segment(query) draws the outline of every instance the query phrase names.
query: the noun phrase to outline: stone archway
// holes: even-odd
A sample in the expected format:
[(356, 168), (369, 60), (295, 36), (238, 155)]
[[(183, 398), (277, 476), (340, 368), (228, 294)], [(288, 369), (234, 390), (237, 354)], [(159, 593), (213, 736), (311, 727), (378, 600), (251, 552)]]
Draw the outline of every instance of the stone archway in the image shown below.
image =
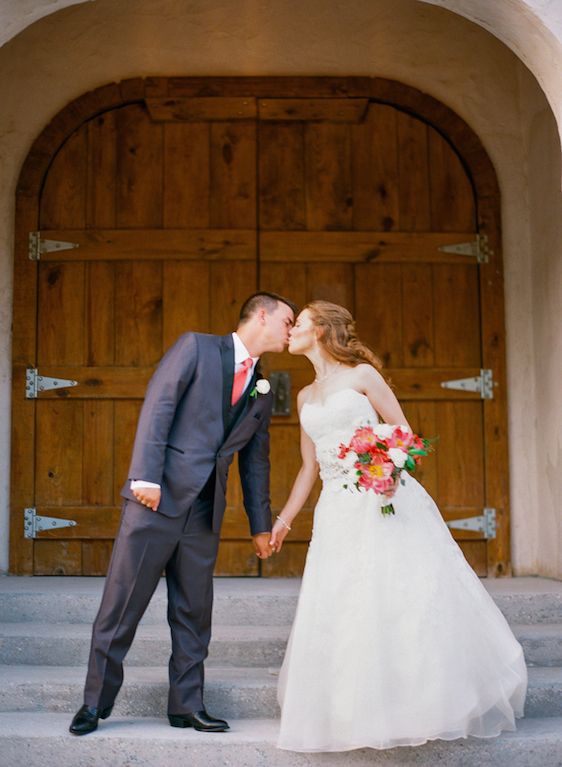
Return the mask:
[[(526, 65), (535, 76), (543, 89), (555, 115), (562, 144), (562, 89), (560, 85), (560, 73), (562, 69), (562, 15), (551, 4), (546, 7), (536, 0), (496, 0), (492, 3), (482, 0), (417, 0), (423, 3), (438, 6), (462, 16), (492, 33), (513, 51)], [(2, 29), (0, 33), (0, 47), (34, 22), (67, 7), (96, 0), (52, 0), (43, 4), (23, 3), (18, 0), (8, 0), (4, 4)]]

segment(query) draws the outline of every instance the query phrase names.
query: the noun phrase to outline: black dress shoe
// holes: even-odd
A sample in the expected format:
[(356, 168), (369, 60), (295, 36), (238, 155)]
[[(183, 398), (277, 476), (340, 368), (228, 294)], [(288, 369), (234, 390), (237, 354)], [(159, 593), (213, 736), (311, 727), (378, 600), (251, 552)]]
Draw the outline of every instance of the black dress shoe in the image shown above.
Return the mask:
[(90, 733), (96, 730), (98, 726), (98, 720), (108, 718), (112, 712), (113, 706), (102, 709), (94, 708), (84, 704), (75, 715), (69, 729), (70, 733), (77, 735), (82, 735)]
[(183, 714), (176, 715), (168, 714), (170, 726), (183, 728), (192, 727), (196, 730), (204, 732), (223, 732), (230, 729), (228, 723), (224, 720), (215, 718), (211, 716), (204, 709), (199, 711)]

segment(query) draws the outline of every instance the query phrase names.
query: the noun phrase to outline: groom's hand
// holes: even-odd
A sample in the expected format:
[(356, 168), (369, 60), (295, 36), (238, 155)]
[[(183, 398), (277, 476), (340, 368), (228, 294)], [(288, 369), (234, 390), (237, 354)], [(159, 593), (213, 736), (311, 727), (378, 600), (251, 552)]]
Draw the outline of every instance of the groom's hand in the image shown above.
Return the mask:
[(271, 555), (272, 551), (270, 543), (271, 534), (267, 532), (254, 535), (252, 539), (253, 544), (257, 557), (261, 559), (267, 559)]
[(141, 487), (133, 490), (132, 491), (135, 497), (141, 504), (152, 510), (156, 511), (159, 507), (161, 496), (161, 492), (160, 488)]

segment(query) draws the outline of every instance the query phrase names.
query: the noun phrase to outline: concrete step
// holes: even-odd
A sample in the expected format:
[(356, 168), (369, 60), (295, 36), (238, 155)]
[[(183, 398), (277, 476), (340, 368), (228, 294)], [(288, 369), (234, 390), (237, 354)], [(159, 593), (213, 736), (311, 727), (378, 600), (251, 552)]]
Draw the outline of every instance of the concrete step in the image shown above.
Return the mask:
[[(39, 623), (0, 623), (0, 664), (12, 664), (70, 666), (84, 666), (88, 658), (91, 634), (91, 624)], [(226, 626), (218, 623), (213, 629), (208, 665), (255, 666), (277, 666), (281, 664), (290, 630), (290, 626)], [(513, 624), (512, 628), (523, 647), (528, 666), (562, 666), (562, 624), (545, 624), (527, 625)], [(170, 653), (170, 635), (167, 625), (149, 625), (140, 625), (127, 658), (128, 663), (135, 666), (166, 665)]]
[(503, 734), (497, 738), (485, 739), (471, 738), (448, 742), (435, 741), (414, 748), (402, 747), (379, 752), (368, 749), (328, 754), (297, 754), (275, 748), (279, 723), (269, 720), (231, 720), (231, 732), (213, 735), (169, 727), (165, 719), (112, 718), (102, 723), (96, 733), (84, 737), (74, 737), (68, 734), (69, 717), (63, 714), (30, 714), (24, 718), (21, 714), (0, 713), (0, 767), (57, 765), (61, 767), (84, 765), (91, 767), (165, 767), (188, 764), (192, 767), (311, 767), (366, 767), (374, 764), (389, 767), (429, 766), (438, 764), (442, 767), (522, 767), (533, 765), (562, 766), (562, 719), (524, 719), (519, 722), (517, 732)]
[[(3, 622), (13, 621), (91, 623), (97, 611), (104, 582), (104, 578), (11, 577), (0, 577), (0, 615)], [(300, 584), (298, 579), (215, 578), (214, 624), (243, 625), (286, 625), (292, 622)], [(562, 623), (562, 582), (540, 578), (527, 578), (483, 579), (482, 583), (490, 593), (510, 623), (530, 624), (535, 623)], [(166, 589), (163, 581), (159, 586), (143, 620), (146, 625), (166, 621)]]
[[(85, 670), (74, 667), (0, 666), (0, 711), (44, 711), (73, 713), (81, 705)], [(274, 718), (278, 716), (276, 696), (278, 668), (248, 668), (216, 667), (207, 669), (205, 698), (208, 709), (226, 717), (243, 718)], [(163, 716), (166, 711), (168, 686), (167, 667), (128, 667), (125, 672), (125, 681), (116, 703), (115, 714), (125, 716)], [(562, 717), (562, 667), (554, 668), (530, 668), (526, 712), (526, 717)]]
[[(0, 664), (13, 664), (67, 666), (77, 666), (84, 667), (88, 659), (91, 635), (91, 624), (75, 624), (33, 623), (0, 623)], [(206, 666), (281, 666), (290, 630), (290, 626), (227, 626), (219, 624), (213, 628), (213, 634)], [(170, 632), (167, 625), (140, 625), (127, 657), (127, 664), (135, 666), (161, 666), (167, 664), (171, 650)]]

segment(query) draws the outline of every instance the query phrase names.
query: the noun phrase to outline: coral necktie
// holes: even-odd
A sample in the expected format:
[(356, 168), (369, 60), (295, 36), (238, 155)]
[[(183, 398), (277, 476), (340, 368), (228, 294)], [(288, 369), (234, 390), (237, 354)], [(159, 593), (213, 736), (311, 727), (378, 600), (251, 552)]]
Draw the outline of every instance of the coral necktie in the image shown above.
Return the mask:
[(242, 367), (234, 374), (232, 394), (231, 401), (231, 405), (234, 406), (238, 401), (242, 395), (246, 381), (249, 368), (251, 368), (253, 362), (251, 358), (247, 358), (241, 363)]

